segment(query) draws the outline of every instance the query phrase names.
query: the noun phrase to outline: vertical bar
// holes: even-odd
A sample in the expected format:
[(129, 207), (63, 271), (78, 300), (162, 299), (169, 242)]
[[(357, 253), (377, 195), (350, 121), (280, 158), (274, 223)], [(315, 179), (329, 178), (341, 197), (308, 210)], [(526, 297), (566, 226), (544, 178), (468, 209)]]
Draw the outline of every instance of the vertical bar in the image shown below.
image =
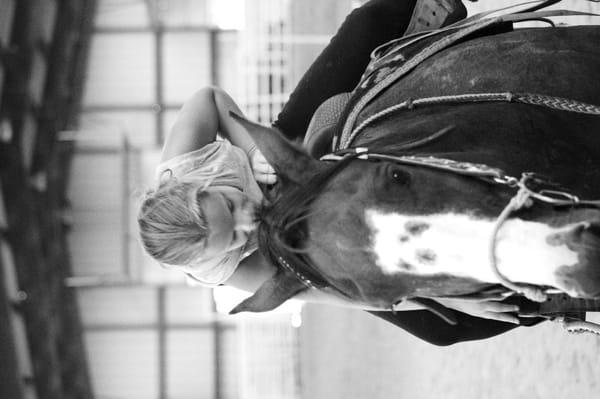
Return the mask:
[(291, 19), (289, 13), (291, 6), (289, 3), (281, 24), (282, 32), (280, 48), (279, 65), (280, 69), (278, 79), (280, 96), (279, 101), (279, 110), (282, 109), (287, 99), (287, 79), (289, 79), (290, 74), (288, 74), (287, 66), (292, 62), (286, 63), (286, 59), (290, 60), (292, 54), (290, 40), (291, 37), (289, 29)]
[(274, 59), (276, 51), (276, 44), (279, 33), (278, 24), (277, 25), (279, 7), (277, 7), (279, 2), (270, 1), (272, 2), (269, 6), (270, 10), (269, 31), (270, 33), (268, 41), (267, 54), (267, 69), (265, 78), (266, 90), (268, 94), (267, 99), (267, 122), (274, 120), (273, 97), (274, 92), (272, 83)]
[(127, 135), (123, 132), (122, 139), (122, 173), (121, 171), (122, 177), (121, 219), (122, 239), (122, 267), (127, 281), (131, 281), (133, 279), (133, 275), (130, 260), (130, 220), (129, 197), (130, 177), (129, 170), (131, 159), (131, 149)]
[(222, 331), (223, 331), (220, 320), (217, 313), (215, 301), (213, 299), (213, 314), (214, 318), (213, 322), (214, 350), (214, 399), (221, 399), (223, 396), (223, 382), (222, 375), (223, 375), (222, 355), (223, 348)]
[(157, 330), (158, 338), (158, 355), (159, 379), (158, 384), (159, 394), (158, 399), (167, 399), (167, 369), (166, 358), (167, 360), (166, 352), (167, 348), (166, 335), (166, 287), (162, 285), (157, 287), (157, 322), (158, 326)]
[(218, 66), (219, 49), (218, 48), (218, 40), (219, 28), (213, 28), (208, 31), (209, 37), (209, 44), (210, 64), (209, 68), (210, 78), (212, 85), (220, 86), (221, 82), (219, 81)]
[(156, 128), (156, 135), (157, 145), (162, 146), (165, 139), (165, 133), (163, 127), (164, 91), (163, 93), (164, 79), (164, 75), (162, 59), (163, 59), (164, 33), (164, 27), (158, 23), (153, 28), (155, 47), (155, 68), (156, 72), (155, 91), (155, 103), (154, 107)]

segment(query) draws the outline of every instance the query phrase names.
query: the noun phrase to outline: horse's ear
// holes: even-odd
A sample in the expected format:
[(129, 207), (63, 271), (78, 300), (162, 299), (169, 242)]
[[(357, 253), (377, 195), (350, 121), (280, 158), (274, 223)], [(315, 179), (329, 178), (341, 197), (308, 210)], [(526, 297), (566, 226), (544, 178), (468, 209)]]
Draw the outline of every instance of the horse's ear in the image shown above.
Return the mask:
[(264, 282), (254, 294), (243, 301), (230, 311), (230, 314), (234, 314), (247, 311), (252, 312), (263, 312), (273, 310), (298, 293), (307, 287), (293, 274), (285, 269), (279, 269), (271, 278)]
[(320, 162), (313, 158), (299, 147), (286, 139), (282, 135), (277, 129), (266, 127), (250, 121), (239, 115), (230, 111), (230, 116), (245, 128), (269, 163), (275, 170), (278, 176), (286, 180), (294, 182), (299, 185), (303, 185), (311, 179), (323, 166)]

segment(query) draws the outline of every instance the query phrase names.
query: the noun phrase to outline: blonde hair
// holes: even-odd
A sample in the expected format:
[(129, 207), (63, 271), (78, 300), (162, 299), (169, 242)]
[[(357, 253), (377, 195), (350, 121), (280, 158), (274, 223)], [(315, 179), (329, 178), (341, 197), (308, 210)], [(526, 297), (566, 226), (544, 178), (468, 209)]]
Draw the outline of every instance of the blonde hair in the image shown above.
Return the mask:
[(156, 260), (167, 265), (184, 265), (192, 263), (204, 251), (208, 228), (204, 214), (200, 205), (203, 197), (208, 194), (196, 184), (171, 178), (164, 182), (155, 190), (151, 190), (147, 192), (140, 206), (137, 218), (142, 245), (147, 253)]
[(138, 214), (139, 233), (143, 247), (148, 254), (164, 265), (183, 266), (196, 265), (201, 262), (209, 232), (202, 206), (204, 197), (209, 195), (211, 190), (226, 187), (236, 188), (255, 199), (260, 200), (261, 196), (260, 190), (254, 182), (246, 154), (240, 148), (232, 146), (227, 140), (213, 142), (197, 150), (176, 156), (158, 165), (156, 176), (159, 188), (147, 192), (141, 202)]

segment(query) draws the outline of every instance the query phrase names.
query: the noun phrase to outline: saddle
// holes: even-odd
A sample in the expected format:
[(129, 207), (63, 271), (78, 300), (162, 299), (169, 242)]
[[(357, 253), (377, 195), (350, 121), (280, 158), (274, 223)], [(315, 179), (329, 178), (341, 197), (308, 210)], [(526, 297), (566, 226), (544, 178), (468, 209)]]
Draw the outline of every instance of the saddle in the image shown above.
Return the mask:
[(335, 128), (343, 112), (351, 97), (351, 93), (344, 92), (331, 97), (322, 103), (317, 109), (313, 115), (310, 122), (303, 142), (303, 146), (309, 154), (318, 159), (330, 151), (330, 146), (334, 133)]
[[(390, 41), (374, 50), (371, 56), (371, 61), (367, 67), (359, 84), (353, 91), (347, 106), (340, 118), (332, 142), (332, 151), (349, 148), (355, 137), (354, 130), (362, 122), (360, 114), (367, 105), (386, 89), (416, 68), (423, 62), (436, 54), (457, 44), (470, 40), (513, 30), (514, 23), (535, 20), (541, 20), (548, 21), (548, 17), (578, 15), (597, 15), (591, 13), (563, 10), (533, 11), (557, 1), (541, 1), (537, 7), (531, 8), (515, 13), (488, 18), (486, 13), (480, 14), (440, 29), (421, 32)], [(411, 97), (408, 92), (407, 98)]]
[[(561, 0), (543, 0), (515, 5), (507, 8), (531, 5), (515, 13), (509, 13), (493, 18), (488, 17), (497, 11), (478, 14), (463, 20), (452, 23), (463, 11), (465, 6), (453, 0), (418, 0), (406, 32), (404, 36), (381, 45), (372, 52), (370, 61), (359, 83), (351, 93), (340, 93), (330, 98), (321, 104), (311, 119), (304, 141), (304, 146), (316, 159), (332, 151), (348, 148), (353, 138), (352, 131), (359, 118), (359, 114), (370, 101), (396, 81), (404, 76), (429, 57), (462, 41), (506, 31), (512, 30), (514, 23), (532, 20), (545, 20), (549, 17), (575, 15), (594, 15), (596, 14), (563, 10), (538, 11)], [(451, 23), (443, 28), (439, 27), (449, 22)]]
[[(311, 118), (303, 143), (304, 148), (314, 157), (318, 158), (330, 152), (330, 147), (336, 126), (351, 98), (353, 93), (345, 92), (330, 97), (319, 106)], [(421, 32), (439, 28), (462, 20), (466, 14), (466, 9), (460, 0), (417, 0), (408, 26), (404, 34), (405, 37), (415, 35)]]

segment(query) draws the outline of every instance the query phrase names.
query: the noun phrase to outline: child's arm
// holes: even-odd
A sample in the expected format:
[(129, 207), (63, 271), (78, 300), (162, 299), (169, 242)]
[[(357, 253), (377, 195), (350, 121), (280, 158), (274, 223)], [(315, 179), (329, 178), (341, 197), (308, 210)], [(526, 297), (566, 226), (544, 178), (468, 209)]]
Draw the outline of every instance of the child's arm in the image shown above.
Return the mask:
[(179, 113), (176, 121), (167, 138), (163, 147), (161, 163), (178, 155), (184, 154), (201, 148), (215, 141), (217, 134), (227, 139), (234, 145), (240, 148), (247, 154), (255, 176), (256, 180), (262, 183), (272, 184), (276, 180), (274, 171), (257, 149), (251, 138), (241, 125), (235, 122), (229, 115), (230, 110), (242, 116), (244, 114), (230, 96), (224, 91), (216, 87), (207, 87), (198, 91), (188, 100), (184, 104)]
[(196, 150), (215, 141), (217, 134), (228, 139), (234, 145), (242, 149), (247, 153), (254, 147), (253, 141), (245, 130), (229, 116), (229, 111), (233, 111), (240, 115), (244, 115), (231, 97), (224, 90), (214, 87), (206, 87), (199, 90), (188, 100), (184, 104), (180, 110), (176, 121), (167, 138), (163, 148), (162, 162), (175, 156)]
[(198, 91), (189, 99), (184, 104), (180, 110), (175, 123), (168, 135), (165, 141), (162, 152), (161, 163), (178, 155), (184, 154), (201, 148), (215, 141), (219, 126), (218, 113), (214, 99), (213, 88), (209, 87)]

